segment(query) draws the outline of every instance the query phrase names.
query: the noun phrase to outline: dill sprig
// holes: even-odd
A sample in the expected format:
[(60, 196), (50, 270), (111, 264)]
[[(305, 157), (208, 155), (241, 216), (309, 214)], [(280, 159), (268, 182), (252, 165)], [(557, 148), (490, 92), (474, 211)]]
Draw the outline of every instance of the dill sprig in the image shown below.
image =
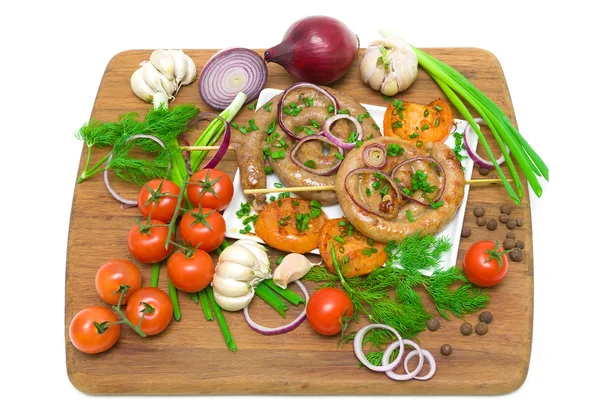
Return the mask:
[[(437, 310), (444, 319), (450, 320), (449, 313), (458, 318), (487, 307), (489, 299), (485, 291), (469, 282), (460, 268), (454, 267), (444, 270), (439, 268), (442, 255), (451, 248), (449, 238), (415, 233), (399, 244), (392, 242), (387, 245), (388, 260), (385, 265), (362, 277), (343, 277), (341, 269), (336, 276), (321, 266), (314, 266), (303, 279), (317, 283), (322, 287), (336, 287), (339, 279), (342, 286), (348, 293), (353, 303), (355, 316), (353, 320), (358, 321), (358, 313), (365, 313), (370, 323), (383, 323), (395, 328), (404, 339), (413, 339), (426, 328), (428, 320), (433, 316), (427, 310), (420, 295), (416, 292), (416, 287), (420, 285), (427, 291)], [(384, 346), (395, 340), (395, 336), (386, 329), (371, 329), (364, 337), (363, 344), (375, 350), (366, 354), (369, 361), (380, 366)], [(348, 343), (354, 338), (354, 332), (341, 338), (340, 343)], [(433, 269), (432, 276), (427, 276), (420, 272)], [(461, 285), (454, 289), (457, 283)]]

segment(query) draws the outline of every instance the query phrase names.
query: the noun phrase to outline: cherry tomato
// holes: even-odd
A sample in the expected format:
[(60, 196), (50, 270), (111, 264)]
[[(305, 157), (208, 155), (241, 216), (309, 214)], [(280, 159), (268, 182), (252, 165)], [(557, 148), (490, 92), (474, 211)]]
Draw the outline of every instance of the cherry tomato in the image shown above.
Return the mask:
[(138, 208), (144, 217), (162, 221), (166, 223), (170, 222), (174, 214), (177, 207), (177, 202), (180, 189), (174, 182), (164, 179), (155, 179), (149, 181), (141, 187), (138, 197)]
[(87, 354), (95, 354), (106, 351), (116, 343), (120, 335), (120, 324), (109, 325), (117, 321), (116, 315), (110, 309), (100, 306), (92, 306), (79, 311), (73, 318), (69, 327), (69, 334), (70, 340), (75, 347), (80, 351)]
[(112, 260), (102, 265), (96, 273), (95, 282), (96, 290), (102, 300), (109, 304), (114, 305), (118, 304), (120, 295), (119, 289), (121, 285), (128, 285), (130, 288), (124, 296), (121, 303), (126, 304), (130, 296), (141, 287), (142, 280), (140, 272), (136, 265), (129, 261), (125, 260)]
[(184, 292), (193, 293), (201, 290), (211, 283), (214, 275), (214, 263), (211, 256), (206, 252), (197, 248), (189, 257), (185, 252), (179, 251), (174, 253), (168, 260), (167, 265), (168, 276), (175, 287)]
[(138, 261), (145, 263), (153, 263), (162, 261), (169, 255), (173, 248), (173, 244), (169, 242), (169, 247), (165, 248), (168, 232), (168, 225), (162, 221), (156, 220), (150, 220), (149, 227), (147, 221), (140, 222), (140, 224), (131, 228), (128, 238), (128, 246), (131, 253)]
[(125, 315), (134, 325), (138, 325), (143, 314), (143, 319), (140, 327), (143, 333), (149, 336), (158, 334), (164, 330), (170, 322), (173, 312), (173, 305), (168, 295), (162, 289), (153, 287), (143, 287), (136, 291), (130, 298), (125, 311)]
[(316, 291), (310, 298), (307, 304), (307, 319), (314, 330), (323, 335), (334, 335), (340, 333), (343, 328), (342, 318), (352, 316), (353, 312), (353, 307), (352, 302), (347, 293), (340, 289), (336, 288), (323, 288)]
[(503, 280), (508, 271), (508, 258), (502, 248), (498, 246), (498, 242), (486, 241), (480, 241), (473, 244), (466, 252), (463, 259), (463, 269), (466, 276), (473, 284), (483, 287), (488, 287), (496, 285)]
[(225, 237), (226, 226), (225, 221), (221, 214), (214, 209), (202, 208), (202, 212), (198, 207), (187, 213), (182, 217), (180, 223), (180, 234), (185, 243), (191, 244), (193, 248), (198, 248), (207, 252), (215, 250), (223, 241)]
[(234, 188), (232, 180), (225, 172), (215, 169), (202, 169), (194, 174), (190, 179), (187, 189), (187, 194), (190, 201), (194, 207), (203, 207), (212, 208), (222, 212), (232, 200)]

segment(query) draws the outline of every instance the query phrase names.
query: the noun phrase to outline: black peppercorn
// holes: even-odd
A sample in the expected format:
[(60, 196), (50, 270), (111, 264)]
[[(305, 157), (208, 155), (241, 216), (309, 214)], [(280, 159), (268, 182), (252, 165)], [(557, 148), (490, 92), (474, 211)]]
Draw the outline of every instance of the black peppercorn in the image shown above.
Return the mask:
[(434, 331), (438, 330), (440, 326), (440, 322), (439, 319), (435, 318), (433, 318), (428, 321), (427, 326), (429, 330)]
[(474, 209), (474, 215), (477, 217), (482, 217), (485, 213), (485, 209), (481, 206), (476, 206)]
[(496, 229), (497, 227), (497, 221), (493, 219), (490, 219), (486, 224), (488, 230), (492, 230), (492, 231)]
[(509, 250), (514, 248), (516, 244), (514, 239), (505, 239), (503, 242), (503, 246), (504, 250)]
[(516, 221), (516, 226), (518, 227), (522, 227), (524, 224), (524, 220), (520, 218), (517, 218)]
[(512, 210), (511, 206), (507, 204), (503, 204), (500, 209), (501, 209), (501, 213), (509, 215), (512, 211)]
[(520, 247), (516, 247), (512, 249), (510, 253), (510, 259), (516, 262), (522, 261), (523, 259), (523, 252)]
[(499, 221), (502, 223), (506, 223), (508, 220), (509, 219), (509, 215), (507, 214), (502, 213), (499, 217)]
[(491, 322), (493, 318), (492, 314), (488, 311), (483, 311), (485, 312), (480, 313), (479, 320), (486, 323), (490, 323)]
[(509, 219), (506, 223), (507, 228), (512, 229), (516, 228), (516, 221), (513, 219)]
[(463, 323), (461, 326), (460, 330), (463, 335), (467, 336), (471, 334), (473, 330), (473, 328), (471, 324), (467, 323)]
[(507, 233), (506, 236), (507, 239), (515, 239), (515, 233), (511, 231)]
[(477, 334), (482, 335), (486, 334), (488, 330), (488, 326), (487, 323), (483, 322), (479, 322), (475, 327), (475, 330)]
[(486, 221), (485, 217), (478, 217), (476, 221), (476, 224), (479, 226), (484, 226), (486, 224), (487, 220)]
[(447, 344), (445, 344), (441, 346), (440, 350), (442, 354), (447, 356), (451, 354), (452, 353), (452, 349), (451, 345)]
[(490, 169), (482, 167), (479, 167), (478, 172), (479, 170), (479, 174), (483, 176), (487, 176), (489, 174), (490, 170)]
[(515, 242), (515, 246), (521, 249), (524, 249), (524, 242), (519, 240)]
[(462, 238), (463, 237), (467, 237), (471, 236), (471, 228), (467, 226), (463, 226), (461, 233)]

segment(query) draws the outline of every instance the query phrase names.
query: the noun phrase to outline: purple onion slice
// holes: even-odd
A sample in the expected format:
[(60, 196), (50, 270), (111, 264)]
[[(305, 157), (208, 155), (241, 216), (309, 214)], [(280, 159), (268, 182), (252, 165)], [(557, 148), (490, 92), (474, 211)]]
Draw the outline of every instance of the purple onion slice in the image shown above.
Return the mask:
[[(446, 183), (446, 176), (445, 171), (440, 163), (436, 160), (432, 158), (418, 156), (404, 161), (395, 166), (392, 170), (391, 175), (392, 179), (398, 178), (397, 171), (407, 165), (409, 165), (418, 161), (424, 161), (431, 165), (431, 164), (435, 165), (439, 168), (440, 186), (438, 193), (434, 199), (424, 199), (426, 198), (419, 199), (407, 194), (403, 189), (401, 184), (399, 190), (401, 195), (408, 200), (415, 202), (422, 205), (428, 206), (440, 199), (444, 192)], [(405, 188), (411, 185), (404, 185)]]
[(298, 159), (297, 154), (301, 146), (311, 141), (320, 141), (331, 145), (338, 148), (338, 152), (343, 156), (343, 150), (339, 147), (334, 144), (327, 138), (321, 135), (312, 135), (303, 138), (298, 141), (294, 146), (291, 151), (291, 158), (294, 164), (301, 169), (307, 172), (312, 174), (324, 176), (328, 176), (336, 172), (341, 164), (342, 160), (337, 159), (334, 165), (328, 168), (320, 169), (309, 167)]

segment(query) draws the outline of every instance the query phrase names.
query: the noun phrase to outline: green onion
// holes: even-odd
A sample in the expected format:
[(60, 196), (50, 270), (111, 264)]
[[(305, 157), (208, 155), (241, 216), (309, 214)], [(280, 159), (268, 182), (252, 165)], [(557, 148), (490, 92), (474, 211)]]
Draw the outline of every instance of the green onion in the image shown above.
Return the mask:
[(338, 224), (338, 226), (343, 227), (341, 226), (346, 226), (347, 224), (347, 222), (345, 221), (339, 221)]
[(263, 299), (263, 300), (277, 311), (282, 317), (286, 318), (286, 313), (284, 312), (288, 310), (287, 305), (280, 299), (278, 295), (265, 284), (261, 282), (255, 289), (256, 295)]
[(153, 287), (158, 287), (159, 278), (160, 270), (160, 262), (159, 262), (152, 264), (152, 269), (151, 282), (150, 286)]
[(436, 117), (434, 123), (434, 127), (438, 127), (439, 125), (439, 118)]
[(428, 117), (429, 115), (429, 110), (427, 109), (425, 109), (424, 113), (424, 117)]
[(302, 298), (292, 291), (288, 289), (284, 289), (275, 284), (272, 279), (268, 279), (263, 281), (267, 286), (292, 304), (297, 306), (301, 303), (306, 303), (306, 301)]
[(233, 352), (237, 352), (237, 347), (229, 329), (220, 307), (215, 300), (213, 290), (211, 286), (205, 288), (207, 292), (210, 305), (214, 311), (216, 317), (220, 327), (226, 343), (227, 347)]
[(334, 107), (333, 105), (329, 105), (328, 108), (328, 113), (333, 113), (334, 111)]
[(414, 222), (414, 219), (412, 213), (410, 209), (406, 210), (407, 219), (411, 222)]
[(268, 102), (263, 106), (266, 111), (271, 112), (272, 109), (271, 108), (272, 102)]
[(333, 155), (340, 160), (344, 160), (344, 156), (338, 152), (337, 152)]
[(403, 127), (403, 123), (401, 121), (397, 121), (393, 123), (392, 126), (393, 129), (401, 128)]
[(265, 168), (265, 172), (268, 176), (269, 175), (273, 173), (273, 171), (272, 167), (268, 166), (266, 166)]
[(304, 166), (310, 168), (316, 168), (316, 162), (313, 160), (307, 160), (306, 162), (305, 160)]
[(345, 240), (342, 237), (338, 236), (334, 236), (334, 240), (341, 244), (345, 244)]
[(438, 105), (435, 105), (434, 108), (439, 111), (442, 111), (442, 107)]
[(306, 97), (305, 99), (304, 97), (304, 102), (306, 106), (313, 106), (313, 98), (311, 97)]
[(277, 266), (278, 265), (282, 263), (281, 262), (283, 261), (283, 256), (279, 256), (276, 261)]
[(181, 314), (180, 307), (178, 299), (177, 289), (172, 283), (169, 278), (168, 281), (168, 286), (169, 296), (173, 304), (173, 316), (177, 322), (181, 319)]
[(427, 124), (426, 124), (421, 127), (421, 131), (425, 131), (425, 130), (429, 129), (429, 125)]
[(198, 292), (200, 303), (206, 319), (208, 321), (213, 321), (214, 319), (212, 311), (210, 305), (206, 289), (204, 289)]

